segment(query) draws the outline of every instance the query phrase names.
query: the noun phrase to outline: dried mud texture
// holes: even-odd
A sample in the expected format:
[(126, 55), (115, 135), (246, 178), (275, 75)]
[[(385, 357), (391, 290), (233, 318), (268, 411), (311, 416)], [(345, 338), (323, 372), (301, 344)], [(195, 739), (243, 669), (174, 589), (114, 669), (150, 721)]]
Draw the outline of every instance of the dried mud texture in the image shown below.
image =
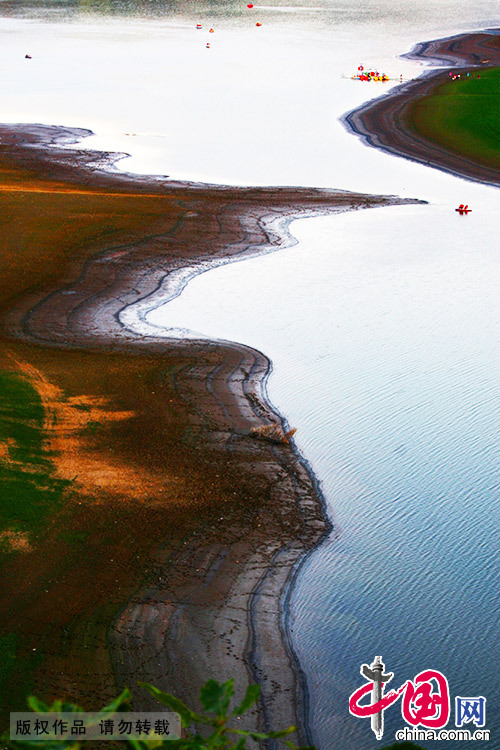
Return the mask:
[[(92, 487), (101, 504), (123, 499), (124, 483), (130, 482), (131, 496), (145, 507), (150, 502), (164, 508), (162, 524), (174, 508), (172, 527), (161, 543), (152, 540), (147, 572), (133, 572), (118, 616), (107, 627), (107, 644), (94, 643), (83, 622), (74, 626), (75, 639), (84, 631), (87, 665), (92, 664), (90, 652), (109, 648), (117, 687), (147, 680), (195, 705), (199, 688), (205, 679), (235, 677), (238, 694), (252, 681), (261, 684), (262, 698), (249, 723), (262, 729), (297, 723), (306, 737), (306, 690), (289, 641), (286, 624), (287, 601), (299, 565), (331, 529), (315, 479), (293, 444), (278, 444), (252, 439), (249, 431), (262, 425), (290, 428), (266, 400), (266, 381), (271, 364), (261, 352), (235, 343), (177, 339), (161, 336), (144, 321), (144, 313), (176, 295), (192, 276), (221, 263), (283, 248), (295, 242), (287, 229), (292, 219), (360, 208), (419, 202), (335, 191), (293, 188), (234, 188), (151, 179), (111, 171), (110, 166), (118, 157), (66, 148), (89, 133), (80, 130), (19, 125), (0, 127), (1, 156), (11, 177), (1, 189), (10, 193), (99, 196), (103, 204), (119, 195), (165, 200), (165, 218), (156, 211), (142, 231), (121, 232), (119, 241), (108, 242), (105, 235), (61, 264), (55, 278), (44, 279), (3, 306), (0, 322), (3, 341), (17, 341), (47, 368), (51, 350), (95, 357), (101, 353), (137, 363), (141, 357), (167, 364), (170, 411), (154, 400), (158, 413), (146, 413), (131, 381), (129, 394), (117, 387), (114, 423), (115, 455), (125, 450), (134, 467), (119, 480), (103, 471), (91, 450), (85, 460), (73, 437), (76, 420), (87, 421), (106, 412), (107, 402), (95, 396), (75, 396), (59, 405), (57, 387), (36, 372), (31, 379), (42, 394), (47, 410), (64, 429), (53, 437), (56, 464), (63, 477), (75, 473), (75, 490), (89, 494)], [(181, 518), (179, 506), (161, 505), (161, 486), (154, 492), (155, 477), (162, 477), (162, 449), (165, 465), (174, 466), (177, 496), (186, 494), (205, 471), (207, 495), (216, 499), (220, 480), (221, 508), (203, 515), (203, 489)], [(135, 690), (137, 707), (149, 706), (148, 697)], [(182, 434), (186, 444), (172, 443), (172, 434)], [(89, 388), (95, 375), (95, 362), (88, 368)], [(132, 447), (149, 443), (147, 455)], [(74, 415), (75, 404), (88, 410)], [(96, 587), (101, 572), (95, 567)]]
[(438, 86), (449, 80), (450, 66), (459, 73), (463, 68), (479, 70), (500, 65), (500, 38), (497, 30), (464, 34), (419, 44), (404, 57), (437, 65), (449, 65), (446, 69), (428, 73), (343, 116), (342, 120), (345, 126), (364, 140), (370, 145), (386, 151), (473, 181), (500, 186), (500, 172), (498, 168), (480, 163), (460, 153), (451, 151), (416, 132), (411, 123), (411, 109), (415, 100), (432, 94)]

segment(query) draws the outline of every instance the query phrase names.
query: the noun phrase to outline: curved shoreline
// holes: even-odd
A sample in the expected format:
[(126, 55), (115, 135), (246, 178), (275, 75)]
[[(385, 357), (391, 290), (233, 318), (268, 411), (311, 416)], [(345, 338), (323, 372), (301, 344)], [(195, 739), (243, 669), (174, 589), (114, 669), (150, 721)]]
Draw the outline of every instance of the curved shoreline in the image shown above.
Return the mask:
[[(189, 356), (192, 365), (173, 375), (175, 397), (182, 403), (185, 427), (196, 434), (197, 450), (248, 481), (249, 491), (266, 498), (254, 512), (222, 508), (221, 525), (198, 527), (180, 542), (168, 542), (151, 553), (151, 567), (133, 596), (124, 601), (118, 618), (108, 626), (107, 640), (118, 686), (134, 683), (139, 678), (173, 691), (189, 704), (196, 704), (199, 687), (208, 676), (221, 680), (234, 676), (238, 695), (250, 680), (260, 683), (262, 691), (259, 709), (249, 718), (253, 726), (265, 729), (299, 723), (302, 736), (307, 736), (305, 688), (284, 625), (284, 613), (297, 570), (306, 555), (331, 531), (321, 493), (309, 466), (294, 446), (249, 439), (251, 428), (272, 423), (285, 430), (289, 427), (267, 399), (266, 382), (272, 364), (262, 353), (237, 343), (196, 339), (184, 340), (159, 336), (157, 331), (139, 330), (127, 320), (127, 312), (139, 310), (134, 321), (143, 319), (143, 309), (162, 304), (195, 274), (224, 263), (283, 248), (295, 242), (287, 227), (296, 218), (375, 206), (416, 203), (421, 201), (306, 188), (236, 188), (161, 180), (105, 170), (118, 156), (59, 148), (89, 134), (86, 130), (21, 125), (0, 127), (3, 152), (14, 165), (51, 181), (49, 190), (90, 190), (102, 195), (132, 194), (166, 198), (182, 208), (179, 219), (169, 228), (158, 223), (142, 236), (110, 247), (102, 244), (82, 260), (77, 258), (62, 272), (57, 285), (34, 288), (6, 308), (0, 319), (2, 338), (58, 350), (152, 355), (161, 359), (167, 354)], [(148, 697), (138, 696), (141, 707), (148, 706)]]
[(414, 100), (431, 94), (441, 84), (449, 80), (450, 67), (460, 70), (467, 67), (479, 70), (500, 65), (500, 43), (499, 30), (487, 30), (483, 32), (462, 34), (418, 44), (409, 52), (401, 56), (409, 59), (427, 62), (432, 65), (447, 65), (447, 69), (424, 73), (418, 78), (400, 86), (383, 96), (345, 114), (340, 120), (347, 129), (357, 135), (368, 144), (392, 154), (433, 167), (462, 178), (495, 186), (500, 185), (500, 170), (481, 164), (461, 154), (450, 151), (416, 132), (409, 122), (409, 112)]

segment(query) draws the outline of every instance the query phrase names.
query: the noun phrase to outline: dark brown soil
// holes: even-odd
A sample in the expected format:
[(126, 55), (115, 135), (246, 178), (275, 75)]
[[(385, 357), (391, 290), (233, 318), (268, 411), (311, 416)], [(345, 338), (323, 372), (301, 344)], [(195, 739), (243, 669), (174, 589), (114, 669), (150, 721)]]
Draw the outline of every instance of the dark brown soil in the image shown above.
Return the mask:
[(5, 708), (19, 708), (26, 688), (47, 699), (64, 696), (94, 710), (128, 684), (135, 692), (138, 706), (149, 706), (148, 695), (136, 687), (137, 680), (148, 680), (193, 704), (205, 679), (235, 677), (238, 693), (251, 681), (262, 685), (262, 700), (252, 722), (262, 727), (304, 724), (301, 677), (282, 625), (285, 597), (300, 562), (330, 529), (314, 478), (292, 444), (266, 442), (248, 436), (251, 429), (267, 423), (287, 427), (266, 401), (264, 386), (270, 363), (262, 353), (237, 344), (170, 340), (131, 329), (123, 323), (122, 313), (141, 300), (161, 300), (158, 290), (188, 266), (194, 273), (225, 260), (287, 247), (293, 241), (286, 227), (292, 218), (410, 201), (334, 191), (293, 188), (230, 188), (143, 178), (102, 170), (114, 157), (60, 148), (60, 143), (85, 136), (86, 131), (23, 125), (0, 127), (0, 172), (2, 243), (0, 285), (1, 367), (26, 377), (39, 393), (46, 412), (46, 438), (57, 476), (71, 481), (62, 507), (39, 537), (12, 550), (4, 562), (0, 615), (4, 632), (17, 634), (17, 667), (7, 687)]

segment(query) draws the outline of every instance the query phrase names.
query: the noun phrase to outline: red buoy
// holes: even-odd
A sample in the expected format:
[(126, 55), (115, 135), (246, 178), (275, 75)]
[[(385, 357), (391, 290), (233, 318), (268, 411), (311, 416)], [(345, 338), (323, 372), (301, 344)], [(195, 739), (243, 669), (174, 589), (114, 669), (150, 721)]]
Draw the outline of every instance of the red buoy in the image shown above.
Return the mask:
[(247, 4), (247, 8), (251, 9), (252, 8), (254, 7), (252, 3), (248, 3), (250, 4)]

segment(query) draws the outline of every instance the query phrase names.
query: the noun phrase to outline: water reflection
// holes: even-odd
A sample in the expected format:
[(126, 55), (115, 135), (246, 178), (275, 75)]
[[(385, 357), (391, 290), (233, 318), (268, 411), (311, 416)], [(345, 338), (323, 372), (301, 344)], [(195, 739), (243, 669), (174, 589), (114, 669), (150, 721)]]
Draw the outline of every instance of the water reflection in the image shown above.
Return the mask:
[[(477, 27), (490, 25), (495, 12), (495, 0), (485, 0), (461, 7), (458, 15), (456, 2), (452, 0), (426, 0), (417, 4), (409, 0), (352, 2), (345, 0), (270, 0), (270, 2), (255, 4), (255, 10), (265, 14), (266, 20), (274, 15), (282, 23), (306, 22), (308, 17), (314, 16), (314, 24), (332, 27), (355, 25), (380, 28), (389, 32), (391, 28), (419, 25), (437, 29), (454, 24), (464, 27), (470, 25)], [(191, 16), (195, 13), (201, 16), (209, 15), (214, 18), (232, 18), (245, 17), (247, 10), (245, 0), (197, 0), (195, 5), (191, 0), (4, 0), (0, 2), (0, 15), (30, 18), (60, 19), (74, 20), (91, 16), (132, 17), (155, 19)]]

